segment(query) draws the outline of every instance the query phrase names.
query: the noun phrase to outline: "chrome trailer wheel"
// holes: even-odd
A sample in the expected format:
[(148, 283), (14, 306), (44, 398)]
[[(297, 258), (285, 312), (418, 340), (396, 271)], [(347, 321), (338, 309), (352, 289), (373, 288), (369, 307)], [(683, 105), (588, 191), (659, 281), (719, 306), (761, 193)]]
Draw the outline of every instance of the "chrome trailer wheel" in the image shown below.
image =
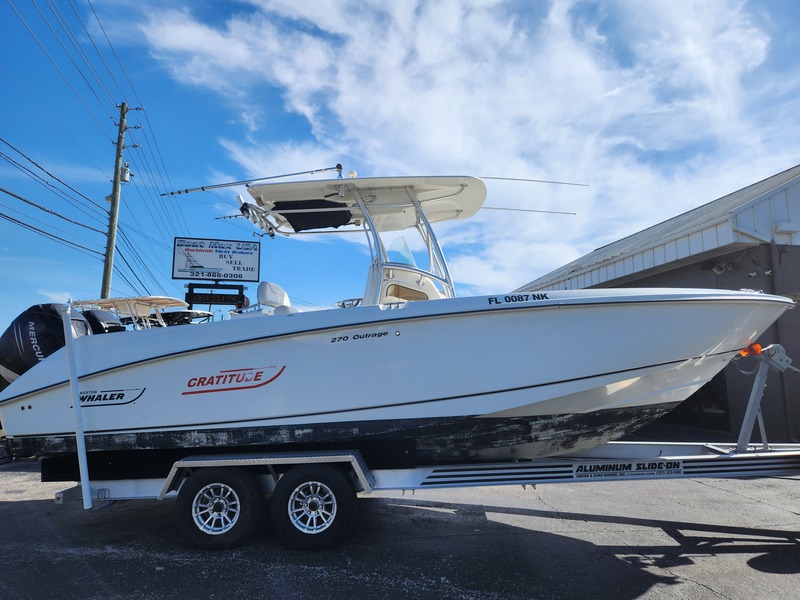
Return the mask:
[(355, 515), (355, 492), (352, 484), (344, 472), (337, 468), (327, 465), (306, 465), (292, 468), (278, 480), (271, 502), (271, 512), (273, 527), (284, 542), (297, 549), (310, 550), (326, 549), (337, 543), (351, 528)]
[(234, 547), (245, 541), (253, 532), (257, 523), (262, 504), (257, 483), (251, 474), (242, 469), (226, 468), (224, 469), (202, 469), (191, 475), (180, 488), (176, 504), (177, 520), (179, 528), (188, 541), (198, 547), (206, 549), (222, 549)]

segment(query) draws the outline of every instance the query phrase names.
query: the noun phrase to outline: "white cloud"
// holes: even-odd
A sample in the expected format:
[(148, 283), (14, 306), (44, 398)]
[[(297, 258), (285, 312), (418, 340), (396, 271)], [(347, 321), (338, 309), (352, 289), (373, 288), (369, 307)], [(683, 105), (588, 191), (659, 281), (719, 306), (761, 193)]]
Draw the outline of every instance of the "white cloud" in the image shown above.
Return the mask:
[(43, 289), (39, 289), (38, 292), (47, 303), (65, 303), (71, 300), (77, 300), (72, 292), (47, 290)]
[[(265, 176), (271, 176), (332, 167), (338, 163), (337, 157), (334, 151), (318, 144), (306, 142), (284, 142), (271, 144), (264, 146), (250, 143), (244, 144), (230, 140), (220, 140), (221, 145), (228, 151), (232, 158), (254, 177)], [(335, 177), (336, 173), (328, 172), (327, 177)]]
[[(779, 171), (796, 162), (799, 140), (782, 134), (786, 126), (769, 118), (770, 110), (789, 115), (800, 82), (796, 71), (769, 90), (748, 88), (748, 80), (759, 75), (770, 52), (770, 36), (749, 6), (741, 1), (576, 2), (556, 0), (548, 4), (485, 2), (297, 2), (265, 0), (251, 3), (251, 11), (231, 14), (222, 22), (200, 22), (190, 10), (162, 10), (152, 7), (142, 30), (151, 50), (179, 80), (225, 93), (244, 108), (252, 143), (223, 142), (232, 158), (253, 174), (287, 172), (347, 158), (362, 175), (437, 174), (465, 173), (588, 182), (589, 189), (493, 186), (493, 205), (578, 211), (577, 217), (559, 220), (481, 215), (480, 226), (461, 224), (444, 228), (443, 237), (457, 248), (451, 263), (458, 279), (477, 289), (509, 289), (598, 247)], [(256, 105), (265, 88), (281, 95), (287, 111), (306, 118), (312, 142), (277, 141), (258, 145)]]

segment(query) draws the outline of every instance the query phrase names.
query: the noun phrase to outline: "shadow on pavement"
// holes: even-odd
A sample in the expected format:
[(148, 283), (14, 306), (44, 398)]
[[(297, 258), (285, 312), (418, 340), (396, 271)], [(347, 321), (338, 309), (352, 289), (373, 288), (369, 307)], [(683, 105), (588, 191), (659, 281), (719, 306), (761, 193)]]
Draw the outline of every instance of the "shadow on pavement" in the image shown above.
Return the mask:
[(247, 544), (231, 551), (205, 552), (186, 546), (174, 524), (172, 500), (118, 503), (103, 511), (83, 511), (78, 502), (59, 507), (50, 500), (17, 500), (11, 494), (0, 505), (2, 529), (0, 595), (3, 599), (73, 598), (134, 599), (198, 597), (214, 598), (378, 598), (465, 599), (612, 598), (626, 600), (650, 595), (682, 595), (677, 586), (688, 585), (685, 572), (707, 556), (741, 556), (741, 565), (763, 573), (792, 576), (800, 572), (800, 534), (794, 531), (603, 515), (407, 498), (370, 497), (359, 499), (359, 523), (348, 539), (332, 551), (312, 553), (287, 549), (276, 540), (266, 522)]
[(661, 568), (692, 563), (695, 557), (728, 554), (759, 555), (746, 563), (751, 567), (762, 572), (788, 574), (800, 573), (800, 532), (793, 531), (648, 519), (520, 508), (489, 506), (462, 505), (403, 498), (386, 500), (396, 507), (452, 510), (454, 515), (465, 514), (474, 515), (477, 510), (484, 513), (503, 514), (534, 518), (609, 524), (640, 528), (657, 529), (673, 540), (675, 544), (633, 546), (629, 544), (623, 546), (603, 545), (603, 553), (647, 557), (648, 564)]

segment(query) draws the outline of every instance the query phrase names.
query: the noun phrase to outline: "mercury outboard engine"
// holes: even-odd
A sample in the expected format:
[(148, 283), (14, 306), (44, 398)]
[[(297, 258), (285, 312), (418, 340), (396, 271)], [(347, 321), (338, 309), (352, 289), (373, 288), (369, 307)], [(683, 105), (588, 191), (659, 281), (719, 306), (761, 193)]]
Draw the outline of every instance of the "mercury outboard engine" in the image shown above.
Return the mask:
[[(28, 370), (65, 345), (64, 328), (59, 304), (39, 304), (31, 307), (19, 315), (0, 337), (0, 391)], [(91, 333), (87, 319), (73, 308), (71, 314), (73, 339)]]

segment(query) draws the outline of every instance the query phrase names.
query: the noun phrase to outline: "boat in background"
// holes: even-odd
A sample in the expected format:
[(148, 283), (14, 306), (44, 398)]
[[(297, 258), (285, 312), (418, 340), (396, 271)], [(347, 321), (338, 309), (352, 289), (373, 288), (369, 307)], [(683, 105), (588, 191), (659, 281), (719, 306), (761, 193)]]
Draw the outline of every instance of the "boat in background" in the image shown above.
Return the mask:
[[(256, 315), (191, 327), (158, 328), (77, 336), (74, 340), (85, 440), (92, 478), (161, 476), (178, 457), (206, 452), (358, 449), (373, 468), (528, 459), (574, 452), (619, 438), (667, 412), (710, 380), (742, 349), (752, 343), (794, 303), (786, 298), (747, 291), (672, 289), (608, 289), (515, 293), (459, 298), (431, 224), (470, 217), (484, 204), (486, 191), (482, 180), (469, 177), (350, 178), (249, 186), (253, 202), (241, 202), (241, 213), (272, 236), (316, 235), (327, 232), (365, 234), (372, 258), (363, 295), (327, 310), (294, 311), (280, 285), (264, 285)], [(42, 476), (54, 479), (74, 477), (76, 444), (66, 350), (59, 350), (18, 376), (0, 395), (0, 417), (15, 453), (51, 456)], [(406, 243), (398, 233), (417, 233), (417, 243)]]
[[(73, 337), (91, 334), (99, 334), (159, 327), (199, 323), (213, 319), (213, 313), (206, 311), (189, 309), (187, 303), (179, 299), (162, 296), (132, 297), (73, 301), (70, 308)], [(15, 319), (0, 338), (0, 391), (26, 371), (65, 345), (62, 317), (59, 304), (41, 304), (30, 307)]]
[[(165, 327), (205, 322), (214, 318), (210, 311), (206, 311), (190, 309), (188, 303), (182, 300), (165, 296), (142, 296), (89, 300), (82, 300), (71, 302), (71, 306), (80, 310), (90, 323), (102, 323), (119, 321), (125, 328), (129, 327), (136, 330), (157, 327)], [(92, 327), (92, 333), (104, 333), (109, 331), (98, 331), (96, 327)]]

